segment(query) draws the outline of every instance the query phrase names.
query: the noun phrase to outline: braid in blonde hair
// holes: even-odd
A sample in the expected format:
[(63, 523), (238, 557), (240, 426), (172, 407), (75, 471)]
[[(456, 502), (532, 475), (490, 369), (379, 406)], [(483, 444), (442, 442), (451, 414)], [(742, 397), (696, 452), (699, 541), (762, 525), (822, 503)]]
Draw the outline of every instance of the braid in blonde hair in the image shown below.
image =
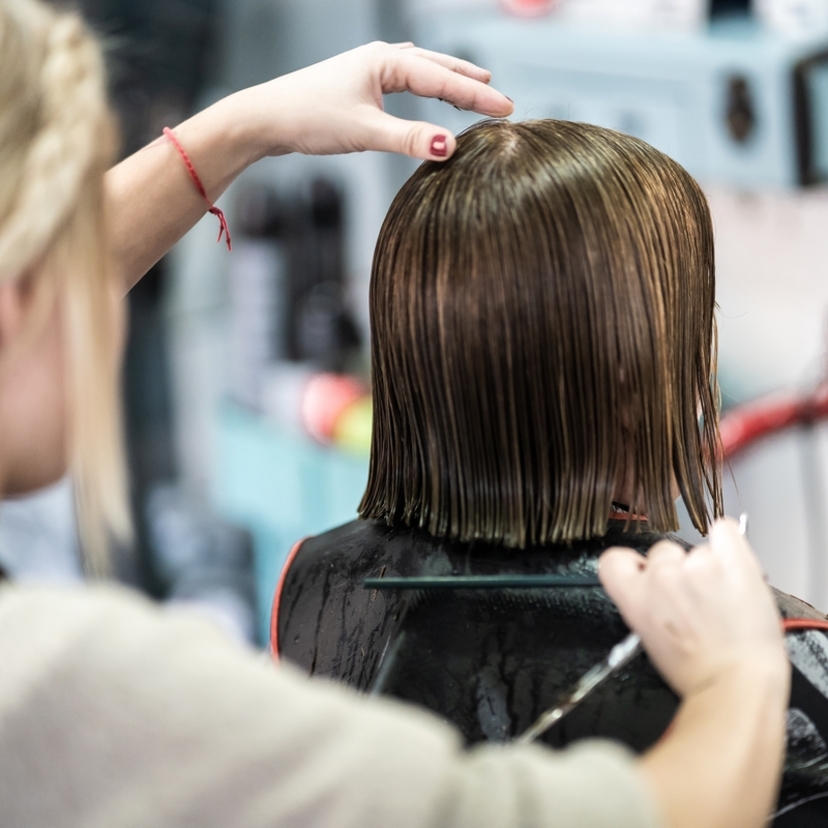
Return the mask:
[[(19, 77), (22, 73), (14, 70), (13, 62), (17, 57), (30, 75), (35, 74), (37, 60), (28, 55), (14, 55), (14, 41), (43, 55), (35, 89), (23, 92), (22, 107), (32, 107), (31, 98), (35, 96), (37, 130), (32, 136), (16, 175), (17, 185), (11, 210), (0, 226), (0, 274), (3, 278), (14, 277), (42, 254), (71, 209), (83, 181), (100, 151), (97, 146), (97, 128), (108, 119), (100, 52), (79, 18), (71, 14), (56, 14), (40, 4), (26, 0), (0, 0), (0, 52), (3, 56), (3, 75), (11, 69), (10, 86), (35, 79)], [(2, 95), (0, 102), (3, 106), (7, 129), (14, 129), (14, 103)], [(23, 29), (27, 18), (29, 32)], [(5, 135), (0, 135), (0, 143), (4, 143)]]
[(114, 283), (104, 218), (103, 174), (111, 162), (115, 144), (114, 122), (106, 99), (103, 63), (99, 46), (78, 15), (53, 9), (38, 0), (0, 0), (0, 183), (0, 281), (14, 280), (28, 274), (61, 300), (68, 361), (67, 393), (70, 413), (69, 463), (73, 476), (86, 569), (99, 575), (107, 571), (109, 536), (128, 538), (130, 530), (123, 459), (118, 372), (118, 333), (113, 314)]

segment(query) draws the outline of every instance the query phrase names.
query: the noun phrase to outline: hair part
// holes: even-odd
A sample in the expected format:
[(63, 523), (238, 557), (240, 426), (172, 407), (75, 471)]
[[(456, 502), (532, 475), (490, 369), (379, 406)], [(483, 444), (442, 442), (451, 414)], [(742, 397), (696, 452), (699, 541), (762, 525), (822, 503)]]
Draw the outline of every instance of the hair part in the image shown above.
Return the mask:
[(368, 485), (359, 510), (361, 517), (423, 528), (433, 535), (522, 547), (604, 535), (618, 483), (625, 476), (634, 482), (631, 510), (645, 515), (656, 532), (679, 528), (673, 495), (676, 482), (695, 526), (705, 533), (710, 515), (722, 514), (717, 401), (711, 372), (715, 353), (713, 232), (706, 199), (695, 181), (675, 162), (640, 140), (595, 126), (544, 119), (519, 123), (485, 120), (460, 135), (455, 155), (446, 163), (425, 162), (402, 188), (389, 209), (375, 252), (370, 293), (374, 421)]
[(108, 546), (112, 536), (125, 541), (131, 537), (120, 413), (118, 327), (113, 309), (114, 291), (121, 290), (109, 251), (102, 177), (114, 158), (117, 128), (107, 101), (101, 48), (77, 14), (54, 9), (37, 0), (0, 0), (0, 51), (3, 67), (0, 77), (0, 263), (0, 282), (11, 282), (30, 275), (61, 309), (67, 346), (67, 395), (70, 418), (68, 460), (74, 486), (85, 569), (91, 574), (104, 575), (109, 569)]

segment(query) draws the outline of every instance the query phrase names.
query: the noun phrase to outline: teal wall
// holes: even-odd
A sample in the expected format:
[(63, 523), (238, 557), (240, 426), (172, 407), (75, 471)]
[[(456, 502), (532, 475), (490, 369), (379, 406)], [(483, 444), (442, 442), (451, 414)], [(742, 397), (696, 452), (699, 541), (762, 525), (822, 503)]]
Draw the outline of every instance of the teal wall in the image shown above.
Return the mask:
[(213, 495), (216, 506), (225, 518), (250, 530), (253, 537), (260, 642), (266, 644), (269, 633), (269, 616), (274, 590), (288, 553), (296, 541), (354, 519), (367, 480), (368, 460), (366, 456), (352, 455), (317, 444), (302, 434), (281, 431), (262, 418), (226, 402), (218, 410), (217, 440)]

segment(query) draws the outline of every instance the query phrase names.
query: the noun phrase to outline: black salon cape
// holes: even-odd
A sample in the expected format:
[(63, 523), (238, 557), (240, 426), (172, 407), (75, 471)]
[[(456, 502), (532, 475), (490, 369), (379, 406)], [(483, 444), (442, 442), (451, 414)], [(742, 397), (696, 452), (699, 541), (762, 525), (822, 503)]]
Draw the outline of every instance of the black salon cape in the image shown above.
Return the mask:
[[(303, 542), (289, 562), (276, 596), (273, 648), (311, 674), (325, 676), (365, 691), (385, 693), (422, 705), (456, 724), (469, 742), (506, 741), (520, 734), (629, 632), (613, 604), (599, 586), (568, 586), (539, 589), (392, 590), (363, 588), (364, 578), (461, 575), (554, 574), (577, 580), (596, 577), (598, 556), (610, 546), (621, 545), (644, 551), (666, 536), (630, 529), (624, 521), (612, 521), (605, 537), (570, 545), (514, 550), (492, 545), (439, 540), (419, 530), (393, 529), (374, 521), (355, 521)], [(788, 719), (788, 746), (782, 786), (773, 825), (779, 828), (828, 826), (828, 635), (804, 630), (787, 636), (793, 670)], [(562, 747), (585, 737), (613, 737), (641, 753), (655, 743), (671, 722), (679, 701), (643, 655), (621, 671), (541, 739), (552, 747)], [(796, 598), (775, 592), (783, 617), (826, 617)]]

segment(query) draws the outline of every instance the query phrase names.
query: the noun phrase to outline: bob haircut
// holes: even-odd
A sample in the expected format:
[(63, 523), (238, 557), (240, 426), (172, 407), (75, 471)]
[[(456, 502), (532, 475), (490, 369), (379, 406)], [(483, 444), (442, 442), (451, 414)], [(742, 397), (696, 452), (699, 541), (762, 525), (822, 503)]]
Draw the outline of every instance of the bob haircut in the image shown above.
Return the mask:
[(639, 139), (595, 126), (554, 120), (480, 122), (461, 135), (454, 155), (447, 163), (424, 162), (391, 204), (375, 250), (370, 293), (374, 421), (368, 485), (359, 509), (360, 516), (425, 529), (434, 536), (493, 542), (514, 548), (603, 536), (618, 486), (626, 480), (631, 512), (647, 516), (651, 530), (676, 530), (676, 483), (696, 529), (706, 532), (710, 515), (722, 514), (717, 398), (711, 372), (715, 353), (713, 231), (706, 198), (683, 167)]

